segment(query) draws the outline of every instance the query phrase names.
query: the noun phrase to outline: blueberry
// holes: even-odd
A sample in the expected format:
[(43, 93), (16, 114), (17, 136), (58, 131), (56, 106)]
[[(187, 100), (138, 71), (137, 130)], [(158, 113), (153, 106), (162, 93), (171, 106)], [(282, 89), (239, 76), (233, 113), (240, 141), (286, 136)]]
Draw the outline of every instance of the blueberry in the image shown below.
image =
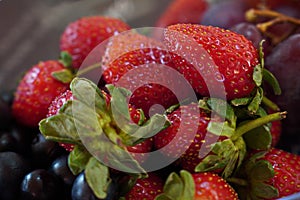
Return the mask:
[(42, 134), (39, 133), (33, 140), (31, 147), (33, 165), (37, 168), (49, 168), (52, 162), (58, 157), (66, 152), (58, 143), (53, 141), (47, 140), (45, 138)]
[(73, 183), (76, 177), (71, 171), (68, 165), (68, 154), (65, 154), (55, 159), (51, 165), (49, 169), (52, 172), (62, 179), (67, 186), (72, 186)]
[(31, 170), (30, 167), (29, 162), (20, 155), (14, 152), (1, 152), (0, 155), (0, 199), (3, 200), (17, 199), (19, 195), (19, 191), (20, 185), (24, 176)]
[[(85, 178), (84, 172), (81, 172), (76, 178), (73, 184), (72, 191), (72, 200), (98, 200), (98, 198), (96, 197), (86, 181)], [(109, 200), (118, 199), (117, 197), (119, 193), (118, 192), (117, 183), (113, 180), (110, 185), (108, 189), (107, 196), (104, 200)]]
[(25, 176), (21, 184), (21, 199), (24, 200), (54, 200), (52, 199), (62, 200), (64, 199), (63, 188), (63, 183), (58, 177), (44, 169), (37, 169), (33, 171), (32, 171)]

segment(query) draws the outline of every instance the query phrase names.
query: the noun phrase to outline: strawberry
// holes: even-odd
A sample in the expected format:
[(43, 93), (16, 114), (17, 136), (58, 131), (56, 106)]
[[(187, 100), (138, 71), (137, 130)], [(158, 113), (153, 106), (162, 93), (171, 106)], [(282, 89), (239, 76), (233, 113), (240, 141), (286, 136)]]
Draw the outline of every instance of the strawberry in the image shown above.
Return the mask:
[(153, 173), (148, 173), (148, 178), (138, 179), (135, 184), (129, 192), (125, 195), (125, 199), (128, 200), (145, 199), (150, 200), (154, 200), (157, 195), (163, 192), (163, 185), (164, 183), (162, 179), (160, 177)]
[[(179, 103), (173, 91), (177, 90), (176, 85), (181, 80), (173, 78), (168, 70), (171, 70), (173, 64), (170, 56), (163, 45), (163, 44), (155, 40), (134, 32), (126, 32), (113, 37), (110, 40), (103, 58), (103, 70), (102, 79), (106, 83), (111, 83), (117, 86), (126, 88), (132, 92), (129, 102), (131, 104), (135, 107), (140, 108), (144, 111), (146, 117), (149, 117), (153, 113), (162, 111), (151, 107), (156, 104), (160, 105), (165, 108), (165, 109), (174, 104)], [(188, 97), (188, 96), (183, 89), (182, 92), (181, 97)]]
[(182, 170), (179, 175), (173, 172), (168, 177), (164, 186), (164, 193), (158, 196), (156, 200), (170, 199), (174, 200), (189, 199), (199, 200), (210, 199), (235, 200), (239, 199), (237, 194), (235, 190), (222, 178), (216, 174), (208, 172), (200, 173), (194, 173), (190, 174), (188, 171)]
[(156, 23), (157, 28), (158, 27), (166, 27), (173, 24), (182, 23), (199, 23), (204, 13), (208, 7), (208, 4), (206, 0), (173, 0), (159, 18)]
[(259, 56), (257, 50), (250, 41), (241, 35), (221, 28), (194, 24), (178, 24), (169, 26), (165, 32), (165, 37), (166, 43), (170, 51), (173, 52), (173, 61), (177, 67), (179, 72), (181, 72), (189, 82), (197, 93), (204, 96), (214, 95), (223, 98), (225, 95), (223, 90), (225, 90), (227, 100), (238, 98), (246, 97), (250, 95), (256, 85), (253, 79), (254, 68), (259, 64)]
[[(299, 155), (293, 154), (280, 149), (272, 148), (267, 151), (264, 151), (256, 153), (250, 152), (250, 157), (244, 164), (244, 165), (237, 174), (239, 174), (235, 182), (235, 186), (241, 197), (241, 199), (266, 199), (271, 200), (276, 199), (290, 195), (296, 193), (300, 191), (300, 183), (299, 179), (300, 171), (300, 159)], [(245, 181), (238, 181), (243, 179)], [(243, 184), (239, 184), (243, 182)]]
[(279, 121), (273, 121), (271, 124), (270, 132), (272, 136), (272, 141), (271, 145), (272, 147), (276, 147), (276, 146), (280, 140), (281, 135), (282, 131), (282, 122), (278, 120)]
[[(180, 162), (183, 168), (192, 172), (198, 164), (202, 159), (202, 157), (199, 157), (199, 152), (205, 140), (205, 137), (207, 133), (207, 127), (210, 120), (211, 120), (210, 115), (203, 110), (198, 108), (197, 104), (193, 103), (188, 105), (184, 105), (179, 108), (175, 110), (167, 116), (171, 124), (169, 127), (155, 135), (154, 138), (154, 145), (156, 149), (160, 149), (161, 152), (168, 157), (176, 158), (180, 158), (186, 161)], [(187, 145), (190, 148), (186, 149)]]
[(280, 195), (276, 198), (286, 196), (300, 191), (300, 183), (299, 179), (300, 173), (300, 158), (298, 155), (294, 154), (278, 149), (272, 148), (265, 155), (262, 159), (267, 161), (270, 162), (273, 168), (275, 173), (274, 177), (270, 180), (268, 181), (273, 187), (277, 188), (279, 194)]
[(70, 53), (72, 57), (73, 61), (73, 67), (76, 69), (80, 67), (83, 61), (90, 52), (94, 48), (100, 43), (112, 36), (118, 33), (129, 30), (131, 28), (126, 23), (118, 19), (102, 16), (87, 16), (89, 17), (84, 17), (73, 22), (68, 25), (65, 29), (61, 36), (60, 43), (60, 47), (61, 51), (66, 51)]
[[(254, 147), (261, 147), (265, 143), (264, 148), (270, 147), (271, 139), (269, 136), (270, 142), (266, 139), (261, 139), (257, 140), (258, 136), (252, 133), (247, 135), (247, 141), (242, 136), (246, 133), (271, 121), (281, 119), (285, 113), (276, 113), (254, 119), (246, 122), (240, 126), (236, 127), (236, 117), (231, 106), (219, 99), (212, 99), (208, 100), (200, 100), (199, 104), (193, 103), (186, 105), (182, 105), (178, 108), (173, 108), (167, 116), (171, 125), (154, 136), (154, 147), (164, 155), (169, 158), (178, 159), (175, 164), (179, 164), (182, 168), (191, 172), (195, 172), (210, 171), (220, 173), (225, 179), (231, 174), (236, 167), (241, 165), (245, 155), (247, 142), (252, 141)], [(225, 118), (221, 117), (220, 107), (227, 112)], [(218, 105), (216, 108), (213, 104)], [(217, 128), (221, 125), (221, 129)]]
[[(146, 154), (144, 153), (151, 152), (153, 144), (153, 139), (151, 138), (137, 144), (134, 146), (128, 146), (126, 147), (129, 152), (133, 152), (135, 154), (132, 154), (135, 159), (141, 163), (145, 162), (147, 158)], [(75, 99), (74, 98), (71, 90), (66, 90), (65, 92), (59, 95), (54, 99), (49, 107), (47, 117), (51, 117), (52, 116), (57, 115), (61, 107), (69, 100)], [(133, 108), (130, 104), (129, 106), (129, 110), (132, 121), (137, 124), (142, 120), (142, 114), (140, 110)], [(74, 144), (64, 143), (59, 143), (60, 145), (70, 152), (74, 149)], [(101, 90), (102, 93), (106, 100), (106, 103), (108, 107), (110, 103), (110, 95), (103, 90)]]
[(31, 67), (26, 73), (20, 82), (15, 93), (12, 109), (13, 114), (17, 121), (27, 126), (33, 127), (37, 127), (40, 120), (46, 117), (47, 110), (51, 102), (56, 96), (68, 89), (68, 83), (63, 83), (55, 79), (52, 75), (53, 72), (64, 70), (66, 68), (59, 61), (53, 60), (48, 60), (40, 63)]
[(299, 7), (300, 9), (299, 0), (284, 0), (286, 1), (278, 0), (267, 0), (263, 1), (259, 0), (244, 0), (248, 5), (249, 7), (256, 8), (265, 8), (272, 9), (277, 8), (281, 6), (290, 6)]

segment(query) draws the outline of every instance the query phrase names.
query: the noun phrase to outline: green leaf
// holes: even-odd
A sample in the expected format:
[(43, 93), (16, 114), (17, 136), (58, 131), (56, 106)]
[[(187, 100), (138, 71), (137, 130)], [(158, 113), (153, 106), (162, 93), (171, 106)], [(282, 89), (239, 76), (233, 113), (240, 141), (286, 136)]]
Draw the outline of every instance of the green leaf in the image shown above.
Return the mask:
[(281, 95), (281, 88), (279, 83), (275, 76), (268, 70), (264, 68), (263, 73), (263, 80), (267, 82), (273, 89), (275, 95)]
[(195, 168), (195, 172), (204, 172), (216, 170), (220, 169), (224, 169), (224, 168), (226, 165), (227, 160), (222, 157), (223, 156), (217, 155), (207, 155)]
[(259, 108), (259, 107), (261, 104), (263, 97), (263, 89), (259, 87), (259, 89), (258, 87), (255, 95), (251, 102), (248, 106), (248, 111), (249, 109), (250, 113), (255, 114)]
[(246, 97), (242, 98), (239, 98), (231, 100), (231, 104), (234, 106), (243, 106), (247, 105), (251, 102), (252, 98), (250, 97)]
[(75, 98), (76, 99), (84, 103), (89, 106), (94, 110), (98, 112), (107, 112), (107, 109), (106, 100), (98, 86), (91, 81), (87, 79), (83, 78), (74, 78), (70, 85), (70, 88)]
[(67, 115), (62, 114), (59, 114), (52, 116), (42, 120), (39, 124), (39, 129), (40, 131), (45, 137), (47, 139), (59, 142), (70, 143), (75, 144), (80, 143), (80, 140), (73, 118)]
[(70, 83), (73, 79), (75, 77), (73, 73), (70, 69), (61, 69), (63, 70), (56, 71), (51, 73), (52, 76), (57, 80), (63, 83)]
[(263, 71), (261, 64), (259, 64), (254, 67), (253, 75), (253, 79), (257, 87), (260, 87), (262, 83), (263, 75), (262, 71)]
[(236, 117), (234, 111), (234, 110), (227, 102), (227, 101), (221, 99), (213, 98), (209, 98), (207, 101), (208, 104), (210, 108), (214, 111), (219, 115), (229, 121), (230, 125), (234, 128), (236, 124)]
[(120, 137), (122, 138), (122, 142), (126, 145), (133, 146), (139, 143), (144, 140), (153, 136), (162, 130), (168, 127), (170, 124), (169, 122), (164, 115), (156, 114), (155, 114), (147, 121), (142, 126), (138, 126), (134, 125), (133, 127), (127, 125), (127, 127), (122, 127), (126, 130), (121, 130), (124, 131), (120, 133)]
[(265, 183), (261, 182), (256, 182), (256, 183), (252, 185), (252, 193), (257, 197), (265, 199), (276, 199), (279, 195), (279, 194), (278, 190), (274, 187)]
[(60, 54), (60, 60), (59, 58), (60, 63), (61, 63), (66, 67), (70, 67), (72, 64), (72, 56), (66, 51), (62, 51)]
[(266, 125), (264, 125), (257, 128), (251, 130), (244, 134), (243, 136), (246, 143), (249, 148), (257, 150), (266, 150), (270, 148), (271, 147), (272, 137), (270, 132), (270, 128)]
[(195, 184), (192, 176), (188, 171), (182, 170), (181, 170), (179, 175), (174, 172), (171, 173), (168, 177), (164, 186), (164, 193), (156, 197), (155, 200), (189, 200), (194, 199), (195, 191)]
[(88, 184), (94, 193), (97, 198), (102, 199), (106, 198), (109, 186), (111, 182), (111, 180), (109, 174), (109, 170), (107, 166), (105, 166), (99, 162), (96, 158), (92, 157), (91, 157), (88, 162), (86, 166), (85, 173), (85, 177)]
[(85, 169), (86, 165), (89, 160), (91, 156), (86, 150), (84, 147), (77, 145), (75, 145), (74, 149), (71, 151), (68, 157), (68, 165), (71, 171), (74, 175), (76, 175), (80, 173)]
[(214, 134), (218, 136), (223, 136), (230, 137), (234, 134), (235, 130), (235, 129), (230, 126), (227, 121), (223, 122), (216, 122), (210, 121), (207, 127), (207, 131), (209, 131), (209, 132)]
[(252, 181), (267, 181), (274, 177), (275, 173), (275, 172), (271, 163), (265, 160), (258, 160), (252, 168), (250, 173), (249, 176), (251, 177)]

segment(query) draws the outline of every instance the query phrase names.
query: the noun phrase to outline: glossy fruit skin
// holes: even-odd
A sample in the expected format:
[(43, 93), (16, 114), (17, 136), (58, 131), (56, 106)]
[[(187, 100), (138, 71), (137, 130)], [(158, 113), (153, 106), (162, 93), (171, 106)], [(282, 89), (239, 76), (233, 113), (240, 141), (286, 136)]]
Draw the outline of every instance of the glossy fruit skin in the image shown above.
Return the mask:
[(206, 0), (173, 0), (168, 6), (163, 13), (159, 18), (156, 23), (156, 27), (166, 27), (173, 24), (182, 23), (198, 23), (200, 22), (203, 15), (209, 6)]
[(42, 134), (38, 133), (36, 136), (33, 140), (31, 146), (31, 155), (33, 166), (36, 168), (48, 168), (55, 159), (60, 156), (66, 153), (67, 152), (63, 149), (65, 148), (60, 147), (58, 143), (53, 141), (47, 140), (45, 138)]
[[(252, 42), (247, 39), (242, 35), (235, 33), (231, 31), (216, 27), (192, 24), (177, 24), (168, 27), (165, 36), (170, 51), (174, 52), (173, 61), (180, 71), (191, 84), (194, 90), (202, 96), (207, 96), (214, 95), (215, 97), (221, 94), (226, 95), (227, 100), (249, 96), (252, 91), (255, 87), (255, 84), (252, 78), (253, 74), (254, 68), (258, 63), (258, 54), (257, 49), (253, 46)], [(208, 62), (210, 62), (210, 56), (214, 62), (209, 65), (198, 62), (198, 66), (193, 65), (188, 61), (184, 60), (180, 55), (188, 53), (176, 48), (176, 46), (190, 46), (195, 44), (190, 44), (188, 43), (194, 41), (203, 46), (203, 59)], [(224, 86), (226, 94), (221, 89)], [(198, 59), (195, 55), (194, 59)], [(188, 39), (183, 37), (183, 36), (188, 37)], [(212, 67), (208, 66), (216, 65)]]
[(12, 107), (13, 115), (18, 122), (29, 127), (37, 127), (40, 120), (46, 117), (50, 103), (57, 95), (64, 91), (68, 88), (68, 84), (65, 84), (53, 78), (51, 74), (53, 72), (62, 70), (64, 67), (60, 62), (53, 60), (41, 62), (39, 64), (35, 65), (28, 70), (25, 75), (20, 82), (15, 93), (14, 101)]
[(273, 148), (272, 147), (262, 159), (269, 161), (272, 165), (275, 172), (275, 176), (268, 183), (278, 189), (279, 195), (276, 199), (282, 197), (287, 196), (300, 191), (300, 182), (299, 178), (300, 170), (300, 159), (299, 155), (293, 154), (279, 149)]
[(146, 178), (142, 179), (138, 179), (136, 183), (130, 191), (126, 194), (125, 199), (128, 200), (145, 199), (150, 200), (154, 200), (157, 195), (163, 192), (163, 187), (164, 183), (162, 179), (160, 177), (153, 173), (148, 173), (149, 176)]
[(62, 179), (64, 184), (67, 189), (71, 188), (72, 185), (76, 177), (70, 170), (69, 166), (68, 165), (68, 154), (64, 154), (60, 156), (53, 161), (49, 169), (49, 171), (53, 173), (61, 179)]
[[(72, 187), (72, 200), (98, 200), (98, 198), (96, 197), (86, 181), (85, 177), (84, 172), (81, 172), (76, 178)], [(112, 180), (107, 192), (107, 197), (103, 200), (109, 200), (118, 199), (117, 194), (118, 196), (118, 192), (117, 190), (118, 188), (114, 180)]]
[(272, 147), (276, 147), (278, 144), (281, 138), (282, 130), (282, 121), (278, 120), (279, 121), (273, 121), (271, 124), (270, 132), (272, 136), (272, 141), (271, 145)]
[(246, 21), (245, 17), (245, 13), (248, 8), (247, 7), (241, 0), (228, 0), (224, 1), (221, 1), (217, 3), (212, 4), (207, 10), (204, 14), (201, 21), (199, 20), (200, 24), (205, 25), (209, 25), (227, 29), (239, 23), (244, 22)]
[(231, 186), (222, 178), (216, 174), (208, 172), (203, 172), (205, 173), (196, 173), (192, 174), (192, 176), (194, 180), (196, 188), (195, 187), (196, 193), (194, 198), (195, 200), (208, 199), (237, 200), (239, 199), (237, 194)]
[[(211, 120), (210, 115), (205, 112), (201, 109), (194, 103), (184, 106), (182, 106), (171, 113), (167, 117), (171, 124), (169, 127), (155, 135), (154, 138), (154, 143), (155, 149), (159, 150), (164, 156), (175, 158), (180, 158), (177, 162), (183, 169), (193, 172), (195, 168), (199, 163), (210, 151), (203, 143), (211, 144), (211, 142), (219, 140), (217, 136), (215, 138), (213, 134), (208, 134), (207, 128), (208, 124)], [(200, 148), (202, 153), (199, 156)]]
[(21, 184), (21, 198), (25, 200), (48, 200), (57, 199), (62, 200), (64, 199), (63, 186), (62, 181), (56, 176), (44, 169), (37, 169), (33, 171), (32, 171), (25, 176)]
[(298, 113), (300, 112), (300, 107), (296, 105), (298, 105), (300, 98), (300, 80), (298, 75), (299, 71), (300, 53), (300, 47), (299, 43), (300, 39), (300, 34), (294, 34), (276, 46), (269, 55), (265, 58), (265, 67), (274, 74), (274, 76), (278, 79), (282, 92), (282, 94), (278, 96), (274, 95), (272, 91), (266, 90), (266, 92), (269, 92), (269, 98), (275, 102), (282, 110), (286, 110), (288, 113), (288, 118), (282, 121), (282, 126), (285, 135), (293, 135), (297, 134), (300, 130), (299, 125)]
[(19, 195), (19, 189), (23, 178), (31, 169), (29, 162), (24, 157), (19, 154), (12, 152), (6, 151), (8, 152), (0, 152), (0, 199), (6, 200), (7, 199), (18, 199)]
[(132, 92), (128, 102), (134, 107), (142, 109), (146, 117), (151, 116), (151, 113), (161, 112), (161, 110), (151, 110), (152, 106), (157, 104), (162, 106), (165, 109), (179, 102), (178, 101), (174, 93), (174, 84), (175, 80), (171, 79), (170, 75), (166, 73), (166, 69), (174, 67), (169, 53), (161, 42), (155, 40), (140, 34), (132, 32), (126, 32), (111, 38), (102, 61), (103, 63), (103, 70), (102, 79), (104, 83), (113, 84), (117, 86), (126, 88)]
[(84, 17), (73, 22), (68, 25), (65, 29), (61, 36), (60, 43), (60, 47), (61, 51), (66, 51), (70, 53), (72, 57), (73, 61), (72, 66), (77, 69), (80, 67), (83, 61), (86, 57), (96, 46), (102, 42), (115, 34), (125, 31), (129, 30), (131, 28), (126, 23), (118, 19), (102, 16), (87, 16), (89, 17)]

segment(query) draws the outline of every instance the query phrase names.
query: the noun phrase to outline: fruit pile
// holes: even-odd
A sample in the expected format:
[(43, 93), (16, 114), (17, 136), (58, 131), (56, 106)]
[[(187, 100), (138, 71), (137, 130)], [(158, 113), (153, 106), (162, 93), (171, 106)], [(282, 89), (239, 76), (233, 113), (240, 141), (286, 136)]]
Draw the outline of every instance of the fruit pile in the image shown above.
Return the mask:
[(125, 21), (106, 16), (87, 16), (70, 23), (63, 32), (60, 39), (60, 55), (57, 60), (40, 61), (24, 74), (13, 94), (2, 92), (0, 100), (0, 117), (2, 124), (0, 128), (0, 200), (42, 200), (59, 199), (63, 200), (108, 199), (146, 200), (239, 199), (276, 199), (300, 192), (300, 156), (280, 147), (282, 139), (296, 134), (299, 129), (297, 118), (300, 86), (298, 75), (300, 31), (300, 4), (299, 0), (273, 1), (231, 0), (210, 4), (204, 0), (174, 0), (156, 22), (156, 26), (161, 28), (132, 29)]

